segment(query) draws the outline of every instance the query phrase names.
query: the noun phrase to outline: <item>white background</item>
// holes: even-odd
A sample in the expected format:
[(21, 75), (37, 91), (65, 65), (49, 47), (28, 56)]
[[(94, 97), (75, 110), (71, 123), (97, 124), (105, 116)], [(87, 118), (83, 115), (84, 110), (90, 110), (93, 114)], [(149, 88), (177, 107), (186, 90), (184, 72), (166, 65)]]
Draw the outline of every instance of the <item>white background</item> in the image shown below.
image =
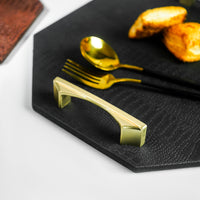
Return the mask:
[(32, 110), (31, 106), (33, 41), (33, 35), (37, 32), (78, 8), (88, 2), (88, 0), (43, 0), (45, 7), (44, 11), (25, 35), (3, 64), (0, 65), (0, 200), (66, 200), (70, 199), (99, 200), (119, 200), (123, 199), (128, 200), (139, 199), (186, 200), (190, 199), (195, 200), (200, 200), (200, 167), (184, 169), (141, 173), (137, 174), (130, 171), (116, 162), (94, 149)]

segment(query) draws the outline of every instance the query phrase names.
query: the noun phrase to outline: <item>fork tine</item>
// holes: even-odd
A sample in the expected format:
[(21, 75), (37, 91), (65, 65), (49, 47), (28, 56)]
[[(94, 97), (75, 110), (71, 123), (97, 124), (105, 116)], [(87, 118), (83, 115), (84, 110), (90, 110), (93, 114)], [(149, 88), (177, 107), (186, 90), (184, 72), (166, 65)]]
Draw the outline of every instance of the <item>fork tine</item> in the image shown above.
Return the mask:
[(67, 62), (65, 66), (64, 64), (64, 68), (61, 70), (63, 71), (71, 76), (77, 80), (84, 82), (80, 79), (84, 79), (84, 81), (91, 82), (97, 84), (98, 84), (98, 80), (96, 80), (90, 77), (87, 76), (89, 75), (84, 75), (86, 74), (81, 71), (79, 71), (73, 68), (73, 65), (72, 65), (68, 63)]
[(72, 67), (74, 66), (68, 63), (65, 64), (67, 65), (64, 65), (65, 70), (71, 71), (71, 74), (72, 72), (75, 76), (79, 76), (78, 77), (94, 83), (98, 83), (98, 80), (96, 80), (90, 77), (86, 74), (80, 70), (81, 71), (77, 70), (75, 70), (77, 69)]
[(74, 61), (70, 59), (67, 59), (68, 64), (72, 64), (74, 69), (75, 69), (80, 72), (88, 76), (89, 77), (94, 79), (100, 81), (101, 77), (96, 76), (98, 75), (93, 75), (92, 72), (86, 69), (82, 66)]
[(81, 69), (74, 65), (70, 63), (68, 63), (66, 62), (64, 66), (64, 68), (65, 68), (73, 72), (74, 73), (75, 73), (83, 78), (93, 82), (98, 82), (100, 81), (98, 77), (94, 76), (89, 73), (84, 70), (86, 69)]
[(83, 81), (83, 79), (75, 74), (63, 68), (62, 71), (66, 73), (76, 80), (81, 81), (79, 82), (85, 83), (86, 80)]

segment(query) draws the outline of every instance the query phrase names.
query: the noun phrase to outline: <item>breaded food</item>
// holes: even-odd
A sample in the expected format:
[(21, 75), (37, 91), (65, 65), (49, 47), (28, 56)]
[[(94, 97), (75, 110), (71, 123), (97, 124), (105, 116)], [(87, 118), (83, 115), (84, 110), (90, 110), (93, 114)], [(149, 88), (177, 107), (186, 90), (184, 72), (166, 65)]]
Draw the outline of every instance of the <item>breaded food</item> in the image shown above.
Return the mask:
[(185, 8), (177, 6), (169, 6), (165, 7), (161, 7), (147, 10), (139, 15), (139, 16), (129, 30), (128, 37), (131, 38), (143, 38), (148, 37), (163, 30), (163, 29), (173, 25), (176, 24), (182, 23), (185, 19), (187, 14), (187, 10)]
[(185, 62), (190, 62), (199, 61), (200, 59), (200, 24), (198, 23), (192, 22), (188, 22), (186, 23), (185, 23), (174, 25), (164, 30), (163, 35), (163, 41), (166, 46), (169, 50), (171, 52), (179, 59)]

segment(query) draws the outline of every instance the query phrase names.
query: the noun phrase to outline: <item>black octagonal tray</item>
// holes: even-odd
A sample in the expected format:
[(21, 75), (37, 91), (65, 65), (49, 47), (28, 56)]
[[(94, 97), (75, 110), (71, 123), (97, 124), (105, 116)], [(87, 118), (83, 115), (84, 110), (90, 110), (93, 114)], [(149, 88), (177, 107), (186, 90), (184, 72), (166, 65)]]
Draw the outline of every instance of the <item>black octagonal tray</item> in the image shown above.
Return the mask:
[[(135, 172), (185, 167), (200, 166), (200, 100), (186, 95), (174, 94), (164, 91), (128, 83), (121, 84), (117, 84), (106, 90), (98, 90), (85, 86), (74, 80), (65, 73), (61, 71), (66, 59), (70, 58), (88, 67), (93, 67), (81, 57), (79, 46), (81, 38), (92, 35), (98, 36), (104, 39), (116, 50), (119, 55), (120, 60), (124, 63), (138, 65), (170, 76), (174, 75), (184, 79), (190, 80), (196, 83), (200, 83), (200, 62), (190, 63), (183, 63), (177, 60), (166, 48), (162, 43), (160, 34), (151, 38), (139, 40), (130, 40), (127, 35), (130, 27), (139, 14), (147, 9), (162, 6), (179, 5), (178, 1), (172, 0), (161, 1), (155, 0), (143, 0), (139, 1), (135, 0), (96, 0), (79, 9), (38, 33), (34, 37), (33, 89), (33, 108), (38, 112), (44, 116), (107, 155)], [(77, 99), (73, 99), (71, 104), (62, 110), (58, 108), (53, 96), (53, 80), (57, 75), (106, 100), (144, 122), (148, 125), (146, 143), (142, 148), (126, 145), (119, 145), (119, 128), (117, 123), (105, 112), (99, 108), (87, 102)], [(120, 69), (112, 73), (117, 77), (126, 77), (141, 78), (152, 82), (152, 78), (136, 73), (130, 70)], [(197, 4), (192, 7), (188, 8), (188, 16), (187, 21), (194, 21), (199, 22), (199, 8)], [(163, 81), (156, 81), (157, 84), (167, 84)], [(168, 84), (167, 86), (175, 87), (176, 86)]]

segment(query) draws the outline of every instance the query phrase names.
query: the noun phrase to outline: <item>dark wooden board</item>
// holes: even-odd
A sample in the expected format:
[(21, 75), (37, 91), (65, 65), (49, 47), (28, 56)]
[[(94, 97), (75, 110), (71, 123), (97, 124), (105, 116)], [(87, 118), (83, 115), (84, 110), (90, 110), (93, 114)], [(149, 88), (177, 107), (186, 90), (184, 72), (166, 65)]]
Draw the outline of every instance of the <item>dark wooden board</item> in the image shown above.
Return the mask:
[(0, 63), (4, 61), (4, 60), (8, 55), (22, 36), (24, 33), (43, 9), (43, 5), (37, 0), (0, 0)]
[[(172, 94), (129, 83), (117, 84), (109, 89), (105, 90), (97, 90), (81, 84), (70, 77), (60, 70), (68, 57), (86, 66), (92, 68), (92, 66), (80, 55), (79, 44), (82, 38), (91, 35), (99, 36), (104, 39), (118, 52), (120, 60), (124, 63), (133, 64), (140, 66), (170, 75), (175, 75), (200, 83), (200, 62), (186, 64), (179, 61), (170, 53), (162, 43), (159, 36), (154, 37), (142, 40), (130, 40), (127, 36), (129, 28), (140, 13), (146, 9), (160, 6), (175, 5), (179, 5), (178, 1), (174, 0), (158, 1), (160, 0), (109, 0), (96, 0), (79, 9), (38, 33), (34, 36), (33, 85), (33, 108), (39, 113), (97, 149), (135, 172), (197, 166), (200, 165), (200, 100), (186, 96), (179, 96), (179, 94)], [(104, 99), (125, 111), (144, 122), (148, 125), (146, 144), (142, 148), (126, 145), (119, 145), (119, 128), (117, 123), (105, 112), (99, 108), (87, 102), (77, 99), (72, 99), (72, 103), (62, 110), (58, 108), (53, 96), (53, 80), (57, 75), (83, 88)], [(141, 78), (151, 82), (153, 78), (134, 73), (130, 70), (120, 69), (112, 73), (117, 77), (126, 77)], [(188, 9), (188, 21), (193, 21), (200, 22), (198, 5)], [(166, 84), (161, 81), (157, 84)]]

